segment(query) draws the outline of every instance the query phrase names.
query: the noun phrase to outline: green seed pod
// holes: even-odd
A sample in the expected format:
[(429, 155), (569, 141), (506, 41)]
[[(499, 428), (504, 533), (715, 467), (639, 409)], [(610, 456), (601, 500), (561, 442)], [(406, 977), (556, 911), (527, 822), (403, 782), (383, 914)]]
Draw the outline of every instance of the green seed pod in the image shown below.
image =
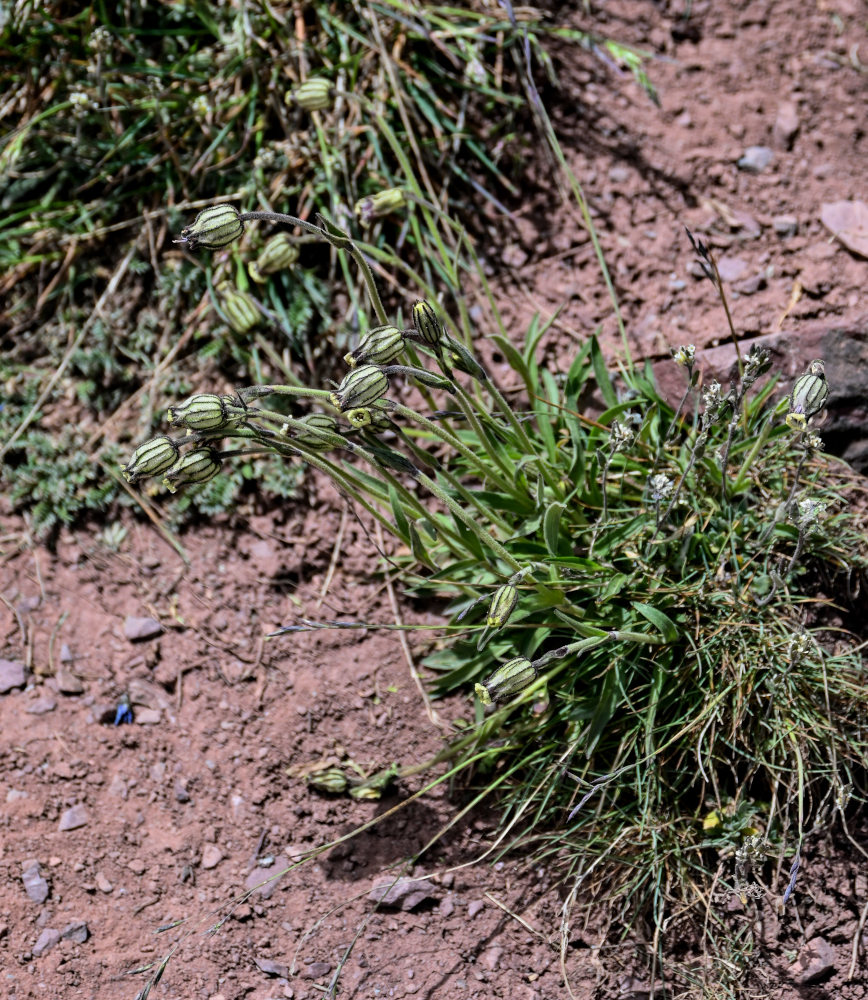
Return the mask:
[(122, 472), (128, 483), (135, 484), (141, 480), (158, 475), (170, 468), (178, 460), (179, 450), (176, 444), (166, 436), (158, 436), (144, 443), (135, 450), (128, 464), (122, 467)]
[(409, 376), (426, 386), (437, 389), (443, 389), (453, 394), (455, 393), (455, 385), (449, 378), (431, 371), (410, 366), (397, 365), (399, 366), (389, 366), (384, 369), (388, 375), (401, 374)]
[(318, 791), (333, 794), (340, 794), (346, 791), (349, 782), (343, 771), (336, 767), (326, 767), (308, 774), (305, 779), (308, 786)]
[(215, 430), (227, 424), (227, 409), (224, 397), (213, 394), (196, 394), (178, 406), (170, 406), (167, 412), (167, 419), (169, 423), (180, 427), (186, 427), (192, 430)]
[(821, 411), (825, 405), (829, 393), (828, 384), (824, 375), (822, 361), (816, 361), (812, 363), (810, 372), (802, 375), (795, 382), (790, 399), (789, 411), (786, 418), (787, 425), (795, 430), (804, 430), (808, 419)]
[(285, 99), (288, 104), (295, 104), (307, 112), (326, 110), (332, 105), (333, 90), (331, 82), (323, 77), (312, 77), (304, 82), (294, 91), (289, 92)]
[(492, 628), (500, 628), (505, 625), (515, 608), (518, 601), (518, 591), (514, 586), (507, 584), (498, 588), (493, 597), (490, 605), (486, 621), (488, 626)]
[(356, 349), (344, 357), (345, 362), (352, 367), (362, 364), (386, 365), (397, 357), (404, 350), (404, 337), (402, 332), (393, 326), (382, 326), (370, 330), (361, 341)]
[(170, 492), (175, 493), (180, 486), (206, 482), (216, 476), (220, 470), (221, 464), (220, 456), (215, 450), (206, 447), (192, 450), (183, 455), (173, 467), (169, 469), (162, 482)]
[(354, 207), (354, 213), (359, 217), (360, 223), (364, 226), (369, 225), (374, 219), (391, 214), (403, 208), (407, 203), (405, 191), (400, 188), (389, 188), (357, 201)]
[(255, 262), (248, 265), (248, 272), (253, 280), (259, 283), (264, 283), (266, 276), (291, 267), (296, 263), (299, 257), (299, 250), (286, 233), (278, 233), (268, 240)]
[(239, 334), (244, 334), (254, 327), (260, 319), (260, 312), (253, 299), (248, 293), (240, 291), (234, 288), (227, 282), (221, 282), (217, 289), (221, 297), (221, 307), (232, 329)]
[(244, 226), (235, 207), (228, 204), (220, 204), (203, 209), (196, 217), (193, 223), (182, 230), (180, 238), (174, 242), (185, 244), (191, 251), (199, 246), (209, 249), (219, 249), (239, 238), (244, 233)]
[(330, 400), (339, 411), (344, 412), (358, 408), (368, 406), (379, 399), (388, 391), (389, 383), (386, 374), (373, 365), (363, 365), (349, 373), (343, 380), (337, 390), (330, 395)]
[(371, 410), (365, 407), (349, 410), (344, 414), (351, 426), (357, 430), (361, 430), (373, 424), (373, 415)]
[(424, 300), (419, 300), (414, 303), (412, 311), (412, 320), (420, 341), (433, 348), (439, 345), (444, 333), (443, 325), (430, 303)]
[(398, 765), (394, 763), (361, 782), (352, 784), (349, 793), (351, 797), (358, 800), (377, 800), (381, 798), (384, 792), (388, 790), (395, 780), (399, 771)]
[(531, 661), (523, 657), (516, 657), (500, 666), (485, 682), (475, 685), (475, 691), (480, 700), (484, 705), (488, 705), (495, 701), (501, 700), (519, 692), (530, 685), (537, 678), (537, 672)]
[(293, 434), (294, 440), (308, 447), (318, 450), (326, 450), (334, 447), (334, 442), (331, 436), (337, 435), (338, 431), (337, 420), (330, 415), (322, 413), (312, 413), (300, 419), (305, 426), (304, 430), (296, 430)]

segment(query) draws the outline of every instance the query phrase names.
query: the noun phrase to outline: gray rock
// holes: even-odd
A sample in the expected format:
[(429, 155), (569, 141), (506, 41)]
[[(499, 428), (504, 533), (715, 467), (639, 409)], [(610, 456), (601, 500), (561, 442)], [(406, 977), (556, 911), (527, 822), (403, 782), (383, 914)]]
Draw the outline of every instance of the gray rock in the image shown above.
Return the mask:
[(88, 824), (89, 820), (89, 816), (86, 807), (82, 804), (78, 804), (66, 810), (62, 815), (58, 828), (60, 832), (65, 832), (77, 829)]
[(302, 973), (303, 977), (307, 979), (316, 979), (324, 977), (330, 974), (332, 967), (330, 963), (324, 962), (312, 962), (305, 967)]
[(478, 915), (484, 908), (484, 901), (480, 900), (473, 900), (468, 904), (467, 913), (469, 919), (472, 919)]
[(782, 238), (787, 238), (796, 235), (798, 228), (798, 220), (796, 216), (790, 215), (775, 216), (772, 220), (772, 225), (776, 234)]
[(815, 937), (807, 942), (790, 971), (792, 976), (799, 985), (806, 985), (816, 982), (834, 971), (836, 967), (836, 958), (834, 948), (823, 937)]
[[(253, 889), (266, 879), (278, 872), (285, 870), (291, 863), (285, 855), (275, 857), (273, 868), (267, 873), (256, 866), (248, 875), (245, 882), (246, 889)], [(268, 899), (272, 896), (281, 880), (277, 878), (272, 878), (253, 893), (251, 899)]]
[(49, 886), (47, 881), (41, 874), (39, 863), (28, 862), (21, 876), (25, 891), (29, 899), (38, 904), (44, 903), (48, 897), (49, 893)]
[(60, 942), (61, 938), (61, 932), (53, 928), (46, 928), (40, 934), (37, 940), (31, 950), (34, 957), (38, 958), (44, 955)]
[(783, 101), (779, 104), (773, 132), (776, 143), (783, 149), (787, 150), (791, 149), (795, 138), (799, 130), (800, 124), (797, 105), (789, 101)]
[(418, 880), (404, 877), (393, 881), (383, 882), (372, 889), (368, 895), (368, 899), (384, 907), (398, 908), (404, 911), (410, 911), (428, 899), (436, 899), (432, 884), (427, 880)]
[(3, 659), (0, 659), (0, 694), (4, 694), (13, 689), (23, 687), (26, 681), (25, 672), (25, 666), (23, 662)]
[(84, 689), (84, 683), (70, 669), (62, 667), (57, 670), (56, 679), (59, 691), (64, 694), (71, 695), (75, 695), (83, 693)]
[(164, 632), (163, 628), (159, 622), (150, 617), (138, 617), (130, 616), (126, 618), (124, 625), (124, 637), (130, 641), (143, 641), (158, 637)]
[(42, 715), (54, 710), (57, 704), (56, 700), (50, 696), (42, 696), (31, 702), (25, 709), (25, 713), (36, 715)]
[(774, 158), (774, 153), (771, 148), (764, 146), (752, 146), (747, 148), (741, 158), (738, 160), (737, 165), (742, 171), (753, 173), (760, 173), (768, 167)]
[(745, 259), (735, 256), (723, 256), (718, 261), (718, 269), (721, 279), (726, 282), (736, 282), (746, 277), (751, 267)]
[(62, 932), (62, 938), (81, 944), (86, 942), (89, 937), (89, 930), (85, 921), (78, 920), (70, 923), (66, 926)]
[(289, 977), (289, 970), (287, 966), (273, 960), (265, 958), (255, 958), (254, 961), (258, 968), (264, 973), (269, 976), (286, 979)]

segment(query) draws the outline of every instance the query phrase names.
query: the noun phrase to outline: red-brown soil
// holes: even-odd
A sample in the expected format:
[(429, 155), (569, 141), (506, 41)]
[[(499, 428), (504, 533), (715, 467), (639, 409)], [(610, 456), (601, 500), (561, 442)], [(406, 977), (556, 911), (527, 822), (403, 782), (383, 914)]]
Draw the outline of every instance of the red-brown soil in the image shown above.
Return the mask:
[[(398, 796), (371, 803), (309, 791), (299, 773), (305, 764), (352, 760), (365, 770), (424, 762), (441, 746), (394, 632), (318, 631), (264, 641), (264, 632), (302, 617), (395, 620), (368, 538), (347, 518), (333, 576), (329, 572), (341, 520), (341, 503), (328, 486), (310, 477), (306, 504), (265, 512), (246, 510), (182, 536), (190, 566), (148, 525), (134, 522), (116, 554), (99, 541), (99, 527), (61, 535), (55, 553), (30, 543), (24, 524), (7, 517), (2, 535), (3, 657), (27, 664), (27, 684), (0, 696), (0, 996), (11, 998), (133, 998), (143, 981), (122, 973), (160, 958), (184, 929), (155, 930), (187, 917), (192, 931), (150, 996), (204, 1000), (318, 999), (359, 933), (341, 976), (340, 997), (553, 999), (568, 996), (558, 962), (561, 897), (551, 872), (488, 856), (496, 817), (472, 815), (449, 832), (412, 871), (430, 878), (430, 896), (410, 911), (374, 909), (367, 897), (373, 883), (392, 879), (461, 807), (440, 785), (358, 837), (332, 849), (239, 905), (212, 937), (201, 933), (228, 911), (231, 898), (290, 859), (377, 817), (423, 786), (420, 777), (403, 782)], [(867, 8), (856, 0), (707, 3), (632, 2), (609, 3), (597, 12), (596, 29), (659, 53), (649, 72), (661, 95), (658, 109), (628, 76), (619, 76), (586, 52), (554, 51), (562, 85), (551, 115), (592, 208), (628, 325), (631, 348), (642, 356), (662, 357), (678, 342), (709, 346), (727, 336), (711, 286), (693, 276), (684, 224), (710, 243), (726, 264), (735, 326), (748, 337), (822, 318), (846, 320), (860, 305), (867, 264), (831, 238), (820, 222), (821, 204), (864, 194)], [(781, 919), (764, 906), (746, 993), (724, 984), (715, 997), (866, 998), (865, 861), (843, 836), (809, 842), (792, 906)], [(518, 206), (520, 237), (491, 256), (515, 268), (496, 277), (505, 313), (519, 336), (532, 312), (559, 313), (549, 361), (563, 364), (571, 343), (601, 324), (611, 353), (619, 350), (605, 289), (575, 213), (564, 209), (543, 159), (532, 167), (540, 191)], [(570, 984), (580, 998), (647, 997), (639, 927), (619, 946), (574, 926), (566, 953)], [(123, 636), (127, 616), (157, 618), (163, 634), (137, 643)], [(830, 965), (816, 983), (799, 984), (808, 941)], [(774, 159), (758, 174), (736, 165), (749, 146), (769, 146)], [(36, 860), (48, 893), (42, 902), (29, 898), (21, 875)], [(434, 706), (447, 725), (471, 710), (457, 699)], [(136, 722), (112, 725), (117, 700), (131, 695)], [(406, 620), (435, 621), (436, 610), (400, 605)], [(35, 946), (81, 921), (86, 923), (44, 950)], [(83, 825), (61, 832), (61, 817), (73, 808)], [(799, 128), (789, 136), (776, 122), (784, 111)], [(853, 943), (861, 935), (852, 981), (848, 981)], [(583, 26), (581, 13), (563, 12), (563, 22)], [(745, 929), (751, 918), (735, 914), (733, 927)]]

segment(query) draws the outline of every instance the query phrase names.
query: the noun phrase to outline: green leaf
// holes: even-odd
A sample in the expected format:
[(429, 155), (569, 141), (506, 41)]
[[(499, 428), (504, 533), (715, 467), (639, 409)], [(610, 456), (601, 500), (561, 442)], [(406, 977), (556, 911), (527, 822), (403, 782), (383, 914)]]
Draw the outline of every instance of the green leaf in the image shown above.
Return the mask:
[(394, 486), (389, 484), (389, 497), (397, 530), (401, 538), (408, 544), (411, 542), (409, 523), (403, 511), (398, 495), (397, 491)]
[(605, 403), (609, 408), (618, 404), (617, 396), (603, 358), (596, 336), (591, 339), (590, 353), (598, 387)]
[(548, 506), (545, 512), (543, 520), (543, 533), (546, 546), (550, 554), (555, 557), (559, 556), (560, 542), (559, 532), (561, 517), (564, 509), (564, 505), (560, 503), (553, 503)]
[(672, 620), (664, 613), (655, 607), (639, 602), (633, 602), (633, 608), (637, 611), (659, 630), (664, 639), (668, 642), (675, 642), (678, 638), (680, 633), (678, 628)]
[(527, 391), (529, 395), (533, 395), (533, 385), (528, 368), (523, 358), (519, 352), (507, 339), (500, 335), (494, 334), (490, 339), (496, 344), (503, 354), (510, 366), (523, 379)]

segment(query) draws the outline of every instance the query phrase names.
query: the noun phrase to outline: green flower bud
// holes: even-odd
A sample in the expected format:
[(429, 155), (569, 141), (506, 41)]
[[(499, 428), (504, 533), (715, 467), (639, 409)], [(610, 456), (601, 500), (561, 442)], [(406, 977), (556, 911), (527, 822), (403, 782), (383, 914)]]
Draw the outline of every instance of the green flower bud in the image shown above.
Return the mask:
[(480, 381), (487, 381), (487, 375), (485, 371), (476, 361), (468, 349), (458, 341), (449, 337), (447, 347), (448, 361), (460, 371)]
[(363, 364), (386, 365), (400, 354), (404, 348), (404, 338), (403, 333), (393, 326), (382, 326), (370, 330), (361, 341), (356, 349), (344, 357), (345, 362), (353, 368), (359, 363)]
[(353, 798), (359, 800), (379, 800), (383, 794), (393, 783), (399, 772), (398, 765), (393, 763), (360, 783), (356, 783), (351, 786), (349, 794)]
[(325, 767), (308, 774), (305, 779), (308, 786), (318, 791), (333, 794), (340, 794), (346, 791), (349, 782), (343, 771), (336, 767)]
[(398, 374), (406, 375), (426, 386), (437, 389), (443, 389), (453, 394), (455, 393), (455, 385), (449, 378), (434, 372), (410, 366), (396, 365), (398, 366), (389, 366), (384, 369), (387, 375)]
[(480, 700), (484, 705), (488, 705), (495, 701), (501, 700), (519, 692), (530, 685), (537, 678), (537, 672), (531, 661), (523, 657), (516, 657), (500, 666), (485, 682), (475, 685), (475, 691)]
[(252, 297), (248, 293), (237, 290), (227, 282), (221, 282), (217, 289), (221, 297), (220, 305), (232, 329), (239, 334), (244, 334), (254, 327), (260, 319), (260, 312)]
[(811, 366), (809, 372), (802, 375), (795, 382), (789, 403), (789, 411), (786, 417), (786, 423), (792, 429), (799, 431), (804, 430), (808, 419), (821, 411), (825, 405), (829, 391), (824, 372), (824, 366), (822, 361), (814, 361)]
[(301, 418), (300, 422), (305, 425), (305, 429), (295, 431), (293, 435), (294, 440), (308, 447), (319, 450), (326, 450), (335, 446), (333, 436), (338, 434), (338, 424), (336, 419), (330, 415), (322, 413), (313, 413)]
[(248, 265), (248, 271), (252, 279), (258, 283), (263, 283), (266, 276), (291, 267), (296, 263), (299, 257), (299, 250), (286, 233), (278, 233), (268, 240), (255, 262)]
[(389, 383), (386, 374), (378, 368), (372, 365), (363, 365), (349, 373), (343, 380), (337, 390), (330, 395), (330, 400), (337, 409), (342, 412), (368, 406), (378, 400), (388, 391)]
[(226, 425), (228, 417), (226, 398), (213, 394), (196, 394), (178, 406), (170, 406), (167, 412), (167, 419), (169, 423), (181, 427), (186, 427), (192, 430), (213, 430)]
[(444, 331), (443, 324), (430, 303), (424, 300), (419, 300), (414, 303), (412, 311), (412, 320), (420, 341), (428, 346), (435, 347), (440, 344)]
[(235, 207), (228, 204), (220, 204), (203, 209), (196, 217), (191, 225), (183, 229), (179, 240), (173, 242), (185, 244), (190, 251), (200, 246), (208, 249), (219, 249), (239, 238), (244, 233), (244, 226)]
[(323, 77), (312, 77), (304, 82), (294, 91), (288, 92), (285, 99), (287, 104), (293, 103), (308, 112), (326, 110), (331, 106), (333, 93), (332, 85), (329, 80)]
[(204, 483), (216, 476), (220, 470), (221, 464), (220, 456), (215, 450), (206, 447), (192, 450), (183, 455), (174, 466), (170, 468), (162, 482), (170, 492), (175, 493), (178, 487), (197, 483)]
[(487, 619), (487, 625), (492, 628), (500, 628), (505, 625), (512, 613), (518, 601), (518, 591), (514, 586), (507, 584), (498, 588), (493, 597), (489, 609)]
[(403, 208), (407, 203), (405, 191), (400, 188), (389, 188), (357, 201), (354, 207), (354, 211), (363, 226), (368, 226), (374, 219), (391, 214)]
[(166, 436), (158, 436), (144, 443), (136, 449), (127, 465), (122, 467), (123, 474), (129, 484), (135, 484), (141, 480), (155, 476), (167, 470), (178, 460), (179, 450), (176, 444)]

